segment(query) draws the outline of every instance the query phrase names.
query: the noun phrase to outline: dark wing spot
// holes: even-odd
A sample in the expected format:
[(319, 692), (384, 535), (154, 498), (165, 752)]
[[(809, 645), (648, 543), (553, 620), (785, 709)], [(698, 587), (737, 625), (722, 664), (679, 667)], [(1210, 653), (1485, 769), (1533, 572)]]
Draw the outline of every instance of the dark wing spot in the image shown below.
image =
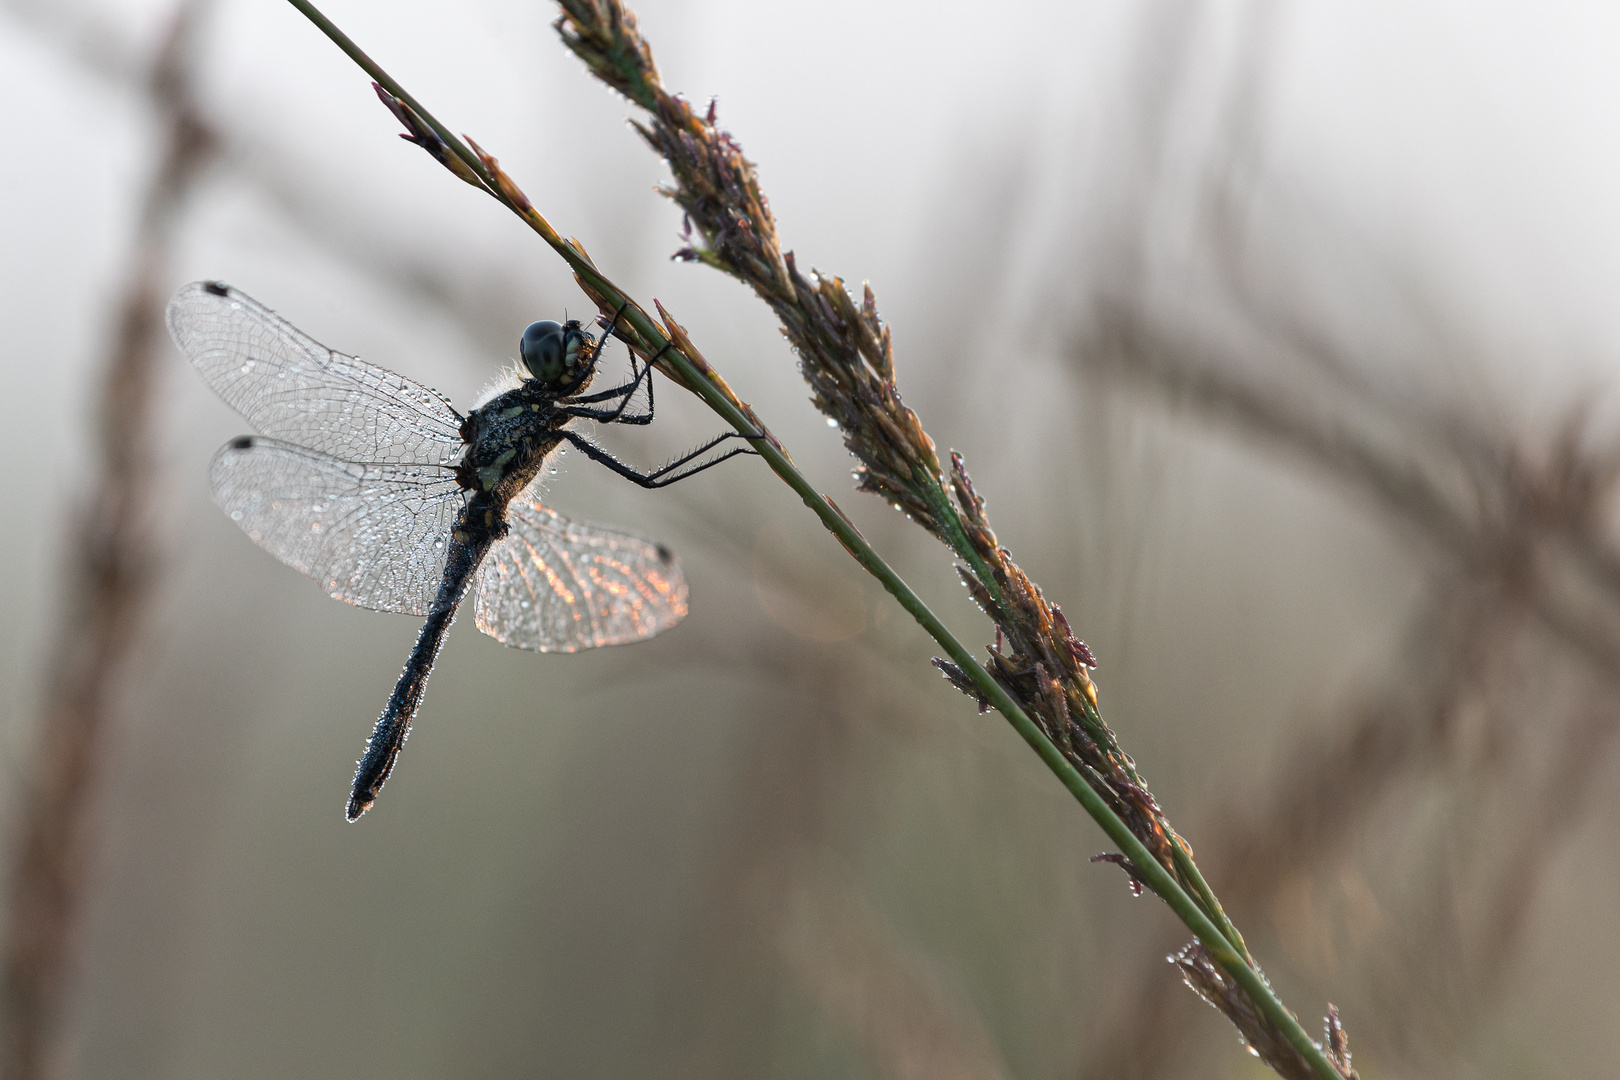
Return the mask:
[(230, 444), (231, 449), (238, 450), (245, 450), (251, 448), (254, 444), (254, 437), (245, 435), (239, 436), (232, 440)]
[(224, 283), (220, 281), (209, 281), (204, 283), (204, 290), (214, 295), (224, 297), (228, 295), (229, 291), (229, 287)]
[(661, 562), (668, 564), (674, 560), (674, 556), (671, 550), (665, 544), (659, 543), (656, 546), (658, 556)]

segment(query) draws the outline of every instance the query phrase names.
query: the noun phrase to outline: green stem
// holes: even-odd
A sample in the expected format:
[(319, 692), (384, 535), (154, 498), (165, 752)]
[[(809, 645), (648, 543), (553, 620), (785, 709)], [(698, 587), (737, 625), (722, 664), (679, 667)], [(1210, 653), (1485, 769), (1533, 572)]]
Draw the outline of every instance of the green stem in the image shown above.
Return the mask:
[[(1223, 930), (1156, 859), (1030, 717), (832, 503), (809, 483), (772, 435), (754, 444), (766, 464), (791, 488), (852, 555), (930, 635), (1020, 735), (1125, 855), (1139, 879), (1166, 903), (1216, 961), (1232, 977), (1323, 1080), (1344, 1079), (1251, 964), (1235, 930), (1222, 914)], [(668, 340), (662, 329), (594, 266), (582, 251), (564, 240), (535, 210), (514, 205), (502, 192), (483, 162), (307, 0), (288, 0), (387, 91), (408, 104), (485, 183), (487, 189), (534, 228), (589, 286), (616, 306), (626, 303), (625, 321), (655, 349)], [(708, 370), (675, 348), (663, 354), (687, 385), (729, 424), (744, 434), (763, 432)], [(1195, 876), (1204, 900), (1220, 911), (1201, 876)]]
[(1219, 928), (1228, 941), (1243, 957), (1246, 962), (1253, 965), (1254, 961), (1241, 934), (1229, 918), (1180, 837), (1173, 834), (1171, 838), (1172, 858), (1183, 879), (1191, 883), (1202, 903), (1203, 910)]

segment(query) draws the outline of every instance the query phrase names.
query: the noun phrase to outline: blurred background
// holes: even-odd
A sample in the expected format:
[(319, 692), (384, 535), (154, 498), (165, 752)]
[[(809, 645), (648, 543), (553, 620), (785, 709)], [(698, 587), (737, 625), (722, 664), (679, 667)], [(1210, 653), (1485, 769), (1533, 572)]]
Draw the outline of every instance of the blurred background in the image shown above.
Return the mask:
[[(1093, 855), (1106, 840), (1000, 719), (980, 716), (929, 667), (930, 645), (763, 468), (738, 461), (664, 492), (643, 492), (576, 457), (548, 490), (558, 510), (660, 537), (682, 557), (693, 594), (687, 622), (651, 643), (575, 656), (525, 655), (460, 626), (451, 635), (399, 771), (360, 824), (341, 819), (353, 763), (414, 639), (416, 620), (345, 607), (255, 547), (207, 499), (208, 458), (242, 427), (168, 344), (159, 313), (175, 287), (201, 277), (229, 280), (323, 340), (472, 402), (532, 319), (590, 312), (558, 260), (510, 216), (403, 143), (361, 74), (286, 4), (3, 0), (0, 78), (10, 123), (0, 151), (0, 374), (9, 467), (0, 473), (0, 812), (11, 842), (9, 994), (50, 1033), (6, 1050), (16, 1075), (156, 1077), (717, 1076), (1084, 1079), (1266, 1076), (1163, 960), (1188, 934)], [(1098, 654), (1102, 706), (1290, 1006), (1315, 1030), (1328, 1000), (1340, 1007), (1362, 1077), (1609, 1077), (1620, 971), (1615, 736), (1620, 720), (1620, 143), (1620, 14), (1602, 4), (1007, 3), (648, 1), (636, 7), (668, 85), (717, 108), (755, 163), (799, 265), (872, 283), (895, 338), (901, 388), (939, 443), (964, 452), (1002, 539)], [(547, 4), (330, 1), (326, 12), (448, 124), (490, 149), (551, 220), (639, 299), (660, 298), (811, 474), (968, 641), (985, 633), (936, 543), (848, 485), (849, 458), (817, 414), (764, 307), (711, 270), (674, 263), (680, 215), (652, 193), (664, 170), (623, 123), (632, 108), (592, 81), (556, 41)], [(717, 430), (713, 415), (670, 390), (654, 427), (602, 436), (622, 457), (655, 464)]]

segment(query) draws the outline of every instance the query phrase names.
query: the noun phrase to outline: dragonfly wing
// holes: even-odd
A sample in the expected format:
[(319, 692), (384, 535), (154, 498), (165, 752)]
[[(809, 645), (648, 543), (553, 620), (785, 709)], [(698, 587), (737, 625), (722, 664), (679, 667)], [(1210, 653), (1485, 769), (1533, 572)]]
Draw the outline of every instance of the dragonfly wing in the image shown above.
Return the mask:
[(373, 462), (443, 464), (458, 461), (465, 447), (459, 434), (460, 418), (446, 398), (434, 390), (358, 358), (329, 350), (253, 299), (222, 283), (198, 282), (183, 287), (168, 305), (167, 323), (176, 342), (210, 386), (261, 433), (343, 459)]
[(567, 652), (646, 639), (672, 627), (687, 614), (687, 589), (678, 563), (666, 548), (635, 536), (570, 520), (541, 505), (531, 492), (523, 494), (509, 506), (510, 533), (491, 550), (478, 577), (475, 609), (478, 628), (506, 645), (546, 652)]
[(329, 595), (364, 608), (420, 615), (427, 613), (443, 577), (447, 542), (463, 503), (451, 469), (436, 465), (347, 462), (308, 448), (267, 438), (243, 437), (225, 445), (215, 456), (210, 472), (213, 499), (254, 541), (284, 563), (315, 579)]

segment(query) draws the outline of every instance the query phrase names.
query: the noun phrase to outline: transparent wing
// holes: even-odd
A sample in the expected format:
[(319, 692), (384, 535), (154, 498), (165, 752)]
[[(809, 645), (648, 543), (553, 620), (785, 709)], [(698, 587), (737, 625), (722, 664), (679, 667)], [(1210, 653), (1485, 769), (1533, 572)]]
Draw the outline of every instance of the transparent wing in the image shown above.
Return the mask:
[(546, 652), (567, 652), (646, 639), (674, 626), (687, 614), (687, 589), (678, 563), (666, 548), (635, 536), (572, 521), (542, 506), (532, 492), (525, 492), (509, 506), (510, 533), (488, 555), (478, 577), (475, 607), (478, 628), (506, 645)]
[(435, 465), (346, 462), (314, 450), (271, 439), (244, 436), (221, 448), (211, 466), (211, 489), (215, 502), (259, 545), (288, 565), (315, 579), (329, 595), (359, 606), (384, 611), (425, 615), (438, 589), (445, 565), (447, 541), (463, 502), (451, 469)]
[(184, 286), (169, 303), (166, 320), (175, 341), (210, 386), (261, 433), (343, 459), (367, 462), (440, 464), (458, 461), (465, 447), (459, 433), (460, 418), (447, 399), (434, 390), (358, 358), (329, 350), (253, 299), (223, 283), (199, 282)]

